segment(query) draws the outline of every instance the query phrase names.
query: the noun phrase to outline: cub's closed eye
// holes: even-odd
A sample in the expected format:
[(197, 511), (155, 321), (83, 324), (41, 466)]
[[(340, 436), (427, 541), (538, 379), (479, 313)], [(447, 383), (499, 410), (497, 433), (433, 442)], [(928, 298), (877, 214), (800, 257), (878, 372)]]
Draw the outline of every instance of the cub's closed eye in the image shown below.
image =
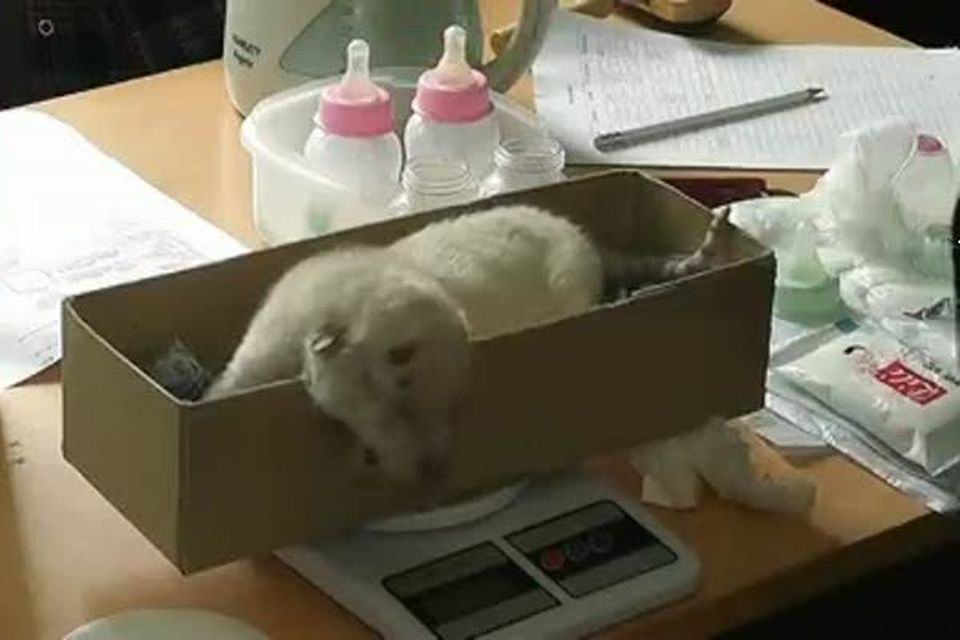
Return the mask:
[(346, 341), (346, 327), (337, 325), (335, 326), (325, 326), (315, 332), (309, 339), (308, 345), (310, 350), (316, 355), (332, 356), (344, 348)]
[(388, 359), (391, 364), (395, 366), (403, 366), (409, 364), (416, 354), (416, 345), (412, 342), (389, 349), (388, 354)]
[(364, 465), (370, 467), (377, 466), (379, 463), (379, 457), (373, 449), (369, 448), (364, 448), (362, 454), (362, 460)]

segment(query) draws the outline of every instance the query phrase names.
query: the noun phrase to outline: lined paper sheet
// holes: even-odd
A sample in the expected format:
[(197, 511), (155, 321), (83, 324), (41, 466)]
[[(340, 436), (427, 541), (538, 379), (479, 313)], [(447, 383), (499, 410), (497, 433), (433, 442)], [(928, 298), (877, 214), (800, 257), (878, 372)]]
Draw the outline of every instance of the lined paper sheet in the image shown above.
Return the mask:
[(22, 109), (0, 113), (0, 391), (25, 379), (58, 361), (61, 355), (60, 332), (60, 303), (65, 296), (186, 268), (246, 252), (244, 246), (140, 179), (137, 175), (96, 149), (75, 130), (45, 114)]
[[(839, 152), (842, 134), (870, 121), (893, 116), (912, 117), (926, 131), (940, 135), (950, 146), (960, 150), (960, 54), (955, 50), (799, 45), (744, 45), (709, 42), (658, 32), (637, 26), (613, 23), (558, 11), (533, 67), (537, 112), (555, 138), (564, 145), (570, 162), (678, 166), (790, 169), (826, 169)], [(831, 97), (825, 101), (651, 142), (632, 148), (602, 154), (593, 148), (592, 139), (599, 134), (652, 124), (810, 87), (823, 86)]]

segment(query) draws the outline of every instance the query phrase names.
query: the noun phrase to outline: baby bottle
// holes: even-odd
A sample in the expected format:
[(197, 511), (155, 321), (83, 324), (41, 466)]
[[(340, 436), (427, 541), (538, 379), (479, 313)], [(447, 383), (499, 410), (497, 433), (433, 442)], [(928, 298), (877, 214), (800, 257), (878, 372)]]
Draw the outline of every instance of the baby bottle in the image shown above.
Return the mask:
[(345, 189), (360, 207), (347, 203), (341, 208), (344, 214), (362, 218), (353, 220), (338, 220), (336, 226), (349, 226), (387, 216), (387, 206), (398, 194), (402, 157), (401, 143), (393, 128), (394, 122), (391, 97), (388, 92), (374, 83), (369, 76), (369, 47), (365, 41), (357, 39), (350, 42), (347, 49), (347, 69), (340, 83), (323, 88), (314, 120), (315, 126), (305, 145), (304, 155), (308, 163), (316, 172)]
[(465, 161), (461, 159), (438, 156), (423, 156), (409, 161), (403, 171), (402, 177), (403, 191), (392, 205), (393, 215), (403, 215), (428, 210), (469, 203), (479, 197), (479, 186), (472, 176)]
[(408, 160), (428, 156), (433, 157), (444, 156), (464, 159), (474, 179), (479, 182), (484, 180), (493, 169), (494, 153), (499, 143), (499, 131), (485, 76), (468, 65), (465, 58), (466, 33), (460, 26), (450, 26), (444, 32), (444, 52), (437, 65), (420, 76), (412, 106), (414, 114), (407, 120), (404, 136), (404, 144)]

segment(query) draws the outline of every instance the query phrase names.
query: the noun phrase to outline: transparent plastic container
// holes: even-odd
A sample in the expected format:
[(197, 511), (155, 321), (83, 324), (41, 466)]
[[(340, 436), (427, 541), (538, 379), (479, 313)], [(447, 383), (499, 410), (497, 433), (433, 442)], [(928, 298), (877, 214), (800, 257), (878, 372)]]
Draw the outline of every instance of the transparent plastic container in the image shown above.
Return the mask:
[[(312, 168), (320, 175), (343, 186), (347, 191), (349, 200), (354, 201), (357, 206), (353, 214), (357, 222), (374, 221), (384, 217), (385, 209), (400, 191), (400, 178), (403, 159), (399, 139), (394, 134), (367, 138), (350, 138), (315, 130), (308, 142), (305, 155)], [(340, 227), (348, 224), (350, 220), (340, 220)], [(316, 221), (312, 221), (310, 226), (317, 227)], [(319, 226), (324, 227), (322, 219)]]
[(412, 115), (405, 128), (404, 137), (404, 146), (407, 157), (412, 159), (442, 155), (447, 155), (465, 160), (472, 174), (483, 180), (491, 174), (494, 168), (494, 157), (499, 141), (499, 130), (495, 116), (491, 113), (480, 120), (470, 123), (450, 123), (426, 121), (418, 114)]
[[(321, 175), (310, 167), (302, 152), (313, 127), (312, 118), (323, 86), (339, 81), (339, 76), (313, 81), (273, 95), (259, 103), (241, 125), (241, 141), (251, 156), (252, 176), (253, 216), (256, 228), (268, 245), (290, 242), (364, 224), (364, 220), (380, 217), (383, 209), (359, 210), (351, 203), (350, 191), (344, 185)], [(533, 113), (509, 97), (491, 91), (498, 128), (505, 137), (529, 137), (546, 135)], [(373, 80), (390, 93), (395, 107), (395, 132), (399, 123), (404, 123), (411, 113), (410, 107), (421, 69), (394, 69), (390, 75), (373, 74)]]
[(484, 183), (480, 192), (486, 196), (532, 188), (562, 182), (566, 179), (563, 170), (565, 163), (565, 153), (560, 144), (551, 138), (541, 137), (507, 139), (498, 147), (494, 155), (496, 167), (494, 172)]
[(403, 215), (427, 210), (468, 203), (479, 197), (479, 186), (472, 176), (465, 160), (437, 156), (416, 158), (407, 163), (402, 176), (403, 192), (394, 203), (392, 209), (395, 215)]

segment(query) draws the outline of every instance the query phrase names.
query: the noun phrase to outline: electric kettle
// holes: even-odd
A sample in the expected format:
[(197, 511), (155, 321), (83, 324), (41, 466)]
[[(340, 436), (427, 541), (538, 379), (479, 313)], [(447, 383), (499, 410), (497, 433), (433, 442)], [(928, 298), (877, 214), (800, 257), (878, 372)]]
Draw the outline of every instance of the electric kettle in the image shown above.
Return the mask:
[(245, 116), (261, 98), (314, 78), (334, 76), (343, 72), (343, 52), (351, 38), (364, 38), (371, 46), (371, 67), (388, 75), (394, 70), (425, 69), (434, 65), (442, 52), (442, 31), (452, 24), (461, 25), (468, 33), (468, 62), (485, 74), (494, 90), (504, 92), (526, 71), (540, 47), (557, 0), (524, 0), (519, 25), (506, 48), (491, 62), (482, 66), (483, 37), (478, 0), (280, 0), (272, 3), (262, 0), (227, 0), (226, 7), (223, 56), (228, 92), (235, 107)]

